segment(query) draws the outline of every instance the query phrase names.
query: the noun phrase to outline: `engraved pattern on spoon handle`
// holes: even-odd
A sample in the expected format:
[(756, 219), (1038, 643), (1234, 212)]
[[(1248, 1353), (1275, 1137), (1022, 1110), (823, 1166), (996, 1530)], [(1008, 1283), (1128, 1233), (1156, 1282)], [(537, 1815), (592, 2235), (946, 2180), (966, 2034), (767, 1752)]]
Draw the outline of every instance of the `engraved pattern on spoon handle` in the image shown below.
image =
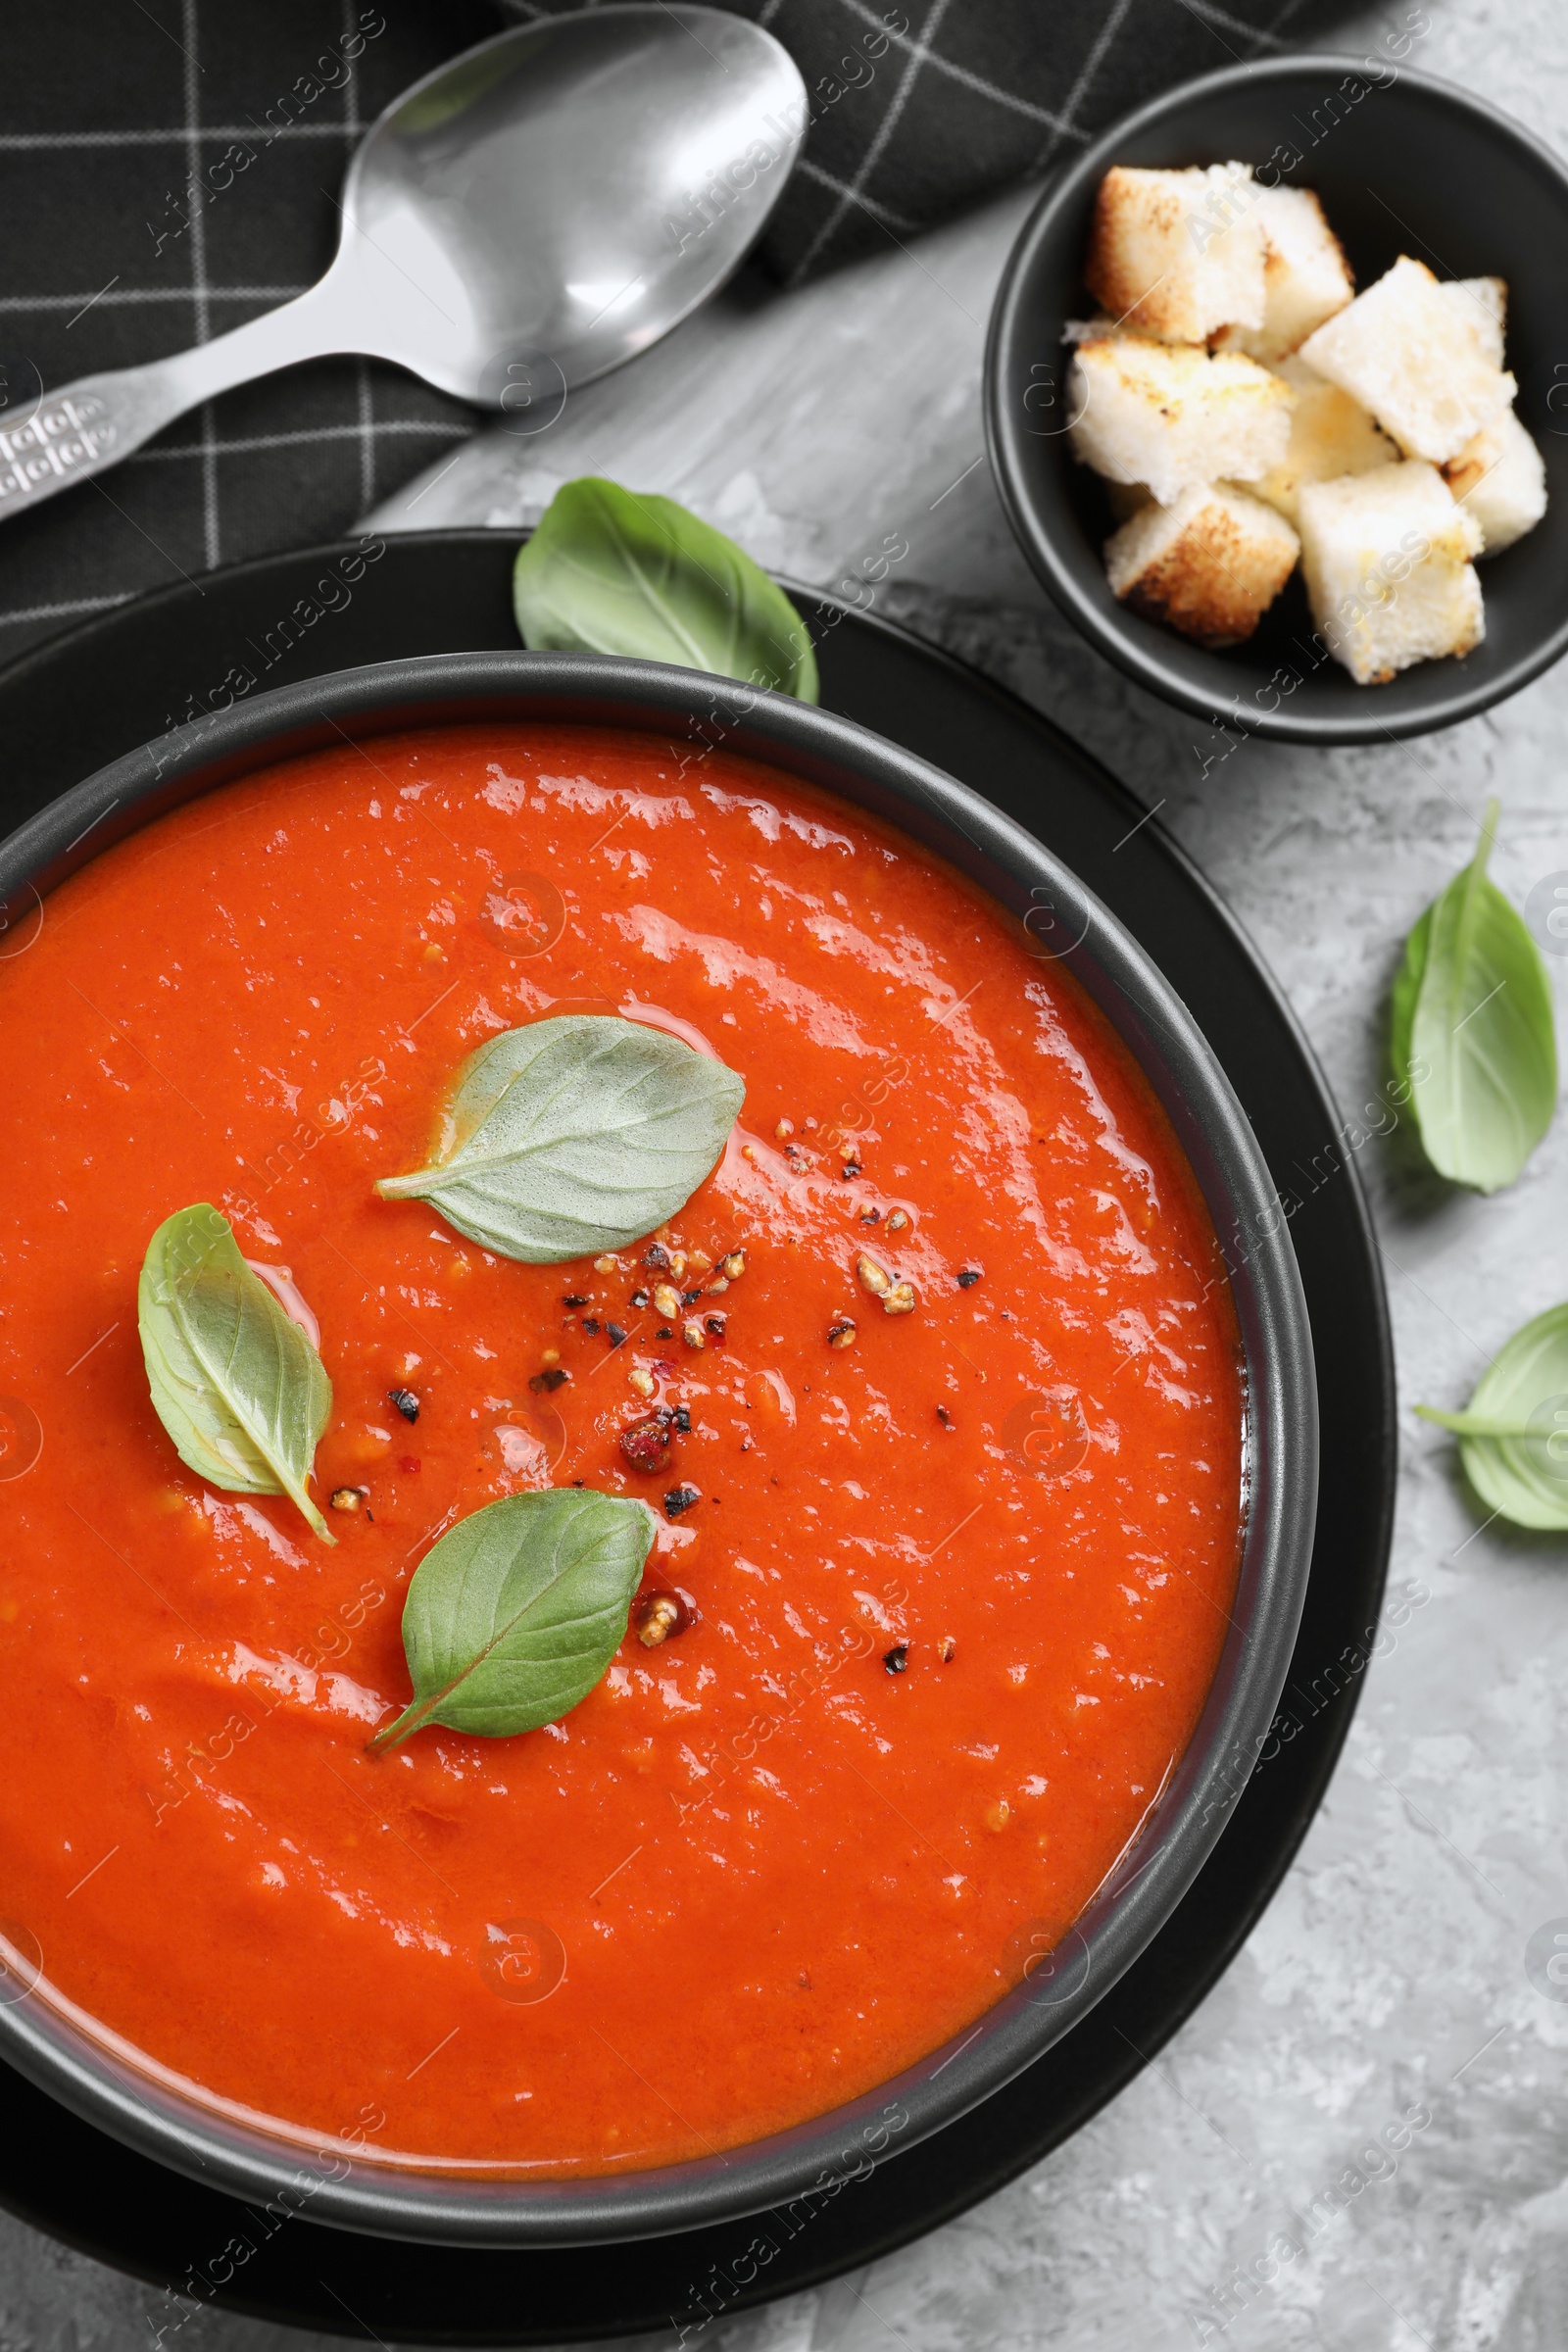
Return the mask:
[(0, 422), (0, 519), (30, 509), (68, 487), (118, 463), (179, 414), (186, 402), (170, 400), (164, 392), (162, 368), (124, 369), (86, 377), (41, 396), (32, 413), (15, 423)]
[(217, 394), (295, 362), (345, 348), (330, 321), (340, 306), (327, 296), (327, 279), (299, 298), (206, 344), (143, 366), (89, 375), (42, 394), (29, 412), (13, 421), (0, 409), (0, 522), (120, 463), (185, 412)]

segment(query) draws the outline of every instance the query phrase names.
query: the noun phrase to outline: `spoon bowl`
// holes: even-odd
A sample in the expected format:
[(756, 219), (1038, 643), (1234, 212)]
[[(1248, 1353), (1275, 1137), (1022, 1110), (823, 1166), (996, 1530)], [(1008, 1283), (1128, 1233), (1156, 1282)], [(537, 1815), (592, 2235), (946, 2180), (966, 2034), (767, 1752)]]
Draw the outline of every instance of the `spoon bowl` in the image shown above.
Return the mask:
[(511, 29), (434, 70), (383, 112), (355, 154), (342, 190), (340, 249), (324, 279), (294, 302), (193, 350), (145, 367), (93, 375), (40, 397), (28, 418), (0, 433), (0, 516), (18, 512), (119, 462), (191, 406), (276, 368), (327, 353), (360, 353), (398, 363), (452, 396), (502, 412), (515, 432), (538, 432), (556, 419), (568, 391), (625, 363), (673, 328), (726, 280), (760, 231), (790, 173), (807, 124), (806, 88), (790, 57), (768, 32), (722, 9), (651, 0), (614, 0), (613, 4)]
[(805, 123), (804, 88), (791, 59), (768, 34), (719, 9), (622, 5), (551, 20), (500, 36), (426, 76), (382, 115), (356, 155), (345, 184), (343, 247), (326, 283), (367, 298), (366, 326), (377, 355), (400, 362), (460, 398), (515, 413), (527, 390), (523, 369), (570, 387), (590, 381), (644, 351), (718, 288), (757, 235), (789, 173)]

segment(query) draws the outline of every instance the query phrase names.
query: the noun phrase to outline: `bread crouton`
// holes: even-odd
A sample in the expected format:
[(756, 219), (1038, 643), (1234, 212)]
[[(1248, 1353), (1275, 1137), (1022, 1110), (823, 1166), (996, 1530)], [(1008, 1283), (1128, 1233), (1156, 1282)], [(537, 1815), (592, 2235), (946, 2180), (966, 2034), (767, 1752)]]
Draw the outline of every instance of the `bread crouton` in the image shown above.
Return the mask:
[(1482, 592), (1471, 559), (1480, 549), (1481, 531), (1471, 514), (1455, 504), (1440, 472), (1428, 464), (1412, 460), (1334, 481), (1304, 484), (1299, 491), (1298, 519), (1304, 576), (1315, 623), (1332, 652), (1360, 683), (1382, 683), (1418, 661), (1467, 653), (1485, 636)]
[(1483, 533), (1482, 555), (1495, 555), (1534, 528), (1544, 514), (1547, 503), (1544, 466), (1541, 451), (1511, 409), (1474, 438), (1442, 469), (1454, 498), (1475, 519)]
[(1080, 345), (1068, 379), (1073, 449), (1080, 460), (1114, 482), (1147, 484), (1155, 499), (1168, 506), (1189, 486), (1222, 477), (1250, 481), (1284, 460), (1295, 394), (1282, 378), (1242, 354), (1220, 354), (1130, 336), (1116, 336)]
[(1228, 325), (1216, 340), (1218, 348), (1238, 349), (1270, 364), (1292, 355), (1311, 332), (1348, 305), (1354, 296), (1353, 280), (1343, 250), (1313, 191), (1281, 185), (1257, 190), (1257, 212), (1264, 234), (1264, 314), (1260, 326)]
[(1225, 483), (1187, 488), (1172, 507), (1147, 505), (1107, 540), (1103, 555), (1112, 593), (1148, 618), (1165, 622), (1203, 646), (1218, 649), (1242, 643), (1250, 636), (1293, 570), (1299, 551), (1298, 536), (1274, 510)]
[(1383, 277), (1308, 337), (1298, 356), (1370, 411), (1408, 456), (1441, 466), (1510, 406), (1516, 388), (1513, 378), (1489, 361), (1458, 308), (1425, 265), (1402, 256)]
[(1503, 367), (1507, 285), (1501, 277), (1489, 276), (1440, 282), (1444, 298), (1458, 312), (1477, 338), (1489, 363), (1500, 370)]
[(1399, 453), (1364, 409), (1337, 385), (1331, 384), (1298, 357), (1279, 362), (1277, 371), (1297, 394), (1289, 441), (1283, 460), (1252, 484), (1254, 495), (1272, 505), (1293, 523), (1297, 520), (1298, 493), (1303, 484), (1358, 473), (1397, 461)]
[(1225, 324), (1258, 328), (1264, 318), (1264, 244), (1254, 186), (1247, 167), (1234, 166), (1173, 171), (1111, 168), (1098, 189), (1085, 280), (1096, 300), (1112, 318), (1142, 334), (1176, 342), (1201, 342)]

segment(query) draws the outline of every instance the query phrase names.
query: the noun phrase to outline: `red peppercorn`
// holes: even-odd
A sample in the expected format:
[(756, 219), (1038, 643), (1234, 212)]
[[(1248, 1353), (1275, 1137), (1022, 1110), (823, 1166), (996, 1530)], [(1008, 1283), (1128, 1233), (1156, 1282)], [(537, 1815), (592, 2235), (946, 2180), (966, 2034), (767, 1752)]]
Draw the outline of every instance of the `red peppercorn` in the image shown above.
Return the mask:
[(669, 1424), (666, 1418), (654, 1413), (626, 1427), (620, 1433), (620, 1447), (632, 1469), (648, 1474), (658, 1474), (667, 1469), (669, 1462), (667, 1440)]

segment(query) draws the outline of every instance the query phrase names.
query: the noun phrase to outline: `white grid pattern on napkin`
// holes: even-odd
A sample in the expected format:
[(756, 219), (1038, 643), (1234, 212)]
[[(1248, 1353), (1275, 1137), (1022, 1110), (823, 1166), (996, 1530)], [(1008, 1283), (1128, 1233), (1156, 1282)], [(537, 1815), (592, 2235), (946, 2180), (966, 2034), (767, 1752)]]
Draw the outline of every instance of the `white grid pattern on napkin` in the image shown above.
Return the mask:
[[(79, 28), (77, 53), (97, 63), (67, 97), (44, 106), (51, 127), (32, 128), (17, 86), (0, 122), (0, 181), (10, 197), (13, 268), (0, 270), (6, 403), (24, 415), (39, 388), (196, 345), (307, 290), (321, 253), (322, 220), (285, 221), (280, 234), (245, 241), (271, 247), (272, 270), (233, 272), (212, 254), (207, 208), (192, 205), (178, 246), (159, 270), (153, 240), (114, 181), (86, 237), (50, 236), (49, 207), (28, 180), (69, 167), (86, 181), (137, 161), (145, 186), (180, 181), (241, 142), (258, 151), (258, 180), (286, 153), (315, 165), (257, 199), (274, 212), (328, 214), (349, 158), (380, 104), (443, 56), (495, 28), (496, 13), (480, 1), (466, 13), (426, 5), (407, 68), (367, 45), (359, 68), (296, 121), (256, 120), (301, 64), (356, 31), (359, 0), (326, 0), (275, 12), (261, 0), (136, 0), (135, 16), (100, 5), (90, 16), (121, 19), (105, 41), (92, 21)], [(350, 359), (317, 364), (199, 408), (100, 482), (86, 483), (0, 530), (0, 661), (25, 649), (29, 641), (155, 588), (279, 545), (335, 536), (441, 445), (467, 437), (478, 419), (393, 368)], [(117, 45), (167, 103), (142, 108), (140, 120), (112, 120)], [(24, 283), (38, 272), (18, 266), (29, 243), (60, 257), (53, 284)], [(234, 69), (252, 20), (258, 60), (249, 85)], [(312, 475), (289, 531), (290, 467)], [(138, 487), (151, 479), (164, 484), (149, 514)], [(164, 77), (144, 53), (171, 44)], [(247, 469), (274, 468), (266, 488)], [(338, 452), (358, 457), (345, 475)]]

